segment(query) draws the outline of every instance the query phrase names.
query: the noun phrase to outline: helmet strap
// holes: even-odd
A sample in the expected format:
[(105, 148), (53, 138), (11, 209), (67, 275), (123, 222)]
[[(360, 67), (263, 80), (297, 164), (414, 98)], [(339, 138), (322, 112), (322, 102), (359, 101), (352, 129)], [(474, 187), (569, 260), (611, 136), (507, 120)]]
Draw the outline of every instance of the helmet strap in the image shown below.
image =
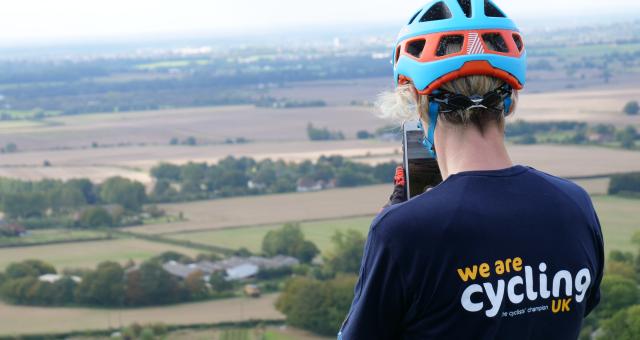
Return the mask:
[(434, 139), (435, 135), (435, 131), (440, 108), (440, 104), (434, 101), (430, 100), (429, 105), (429, 124), (427, 129), (427, 133), (422, 143), (429, 153), (434, 159), (437, 159), (435, 148), (435, 143)]

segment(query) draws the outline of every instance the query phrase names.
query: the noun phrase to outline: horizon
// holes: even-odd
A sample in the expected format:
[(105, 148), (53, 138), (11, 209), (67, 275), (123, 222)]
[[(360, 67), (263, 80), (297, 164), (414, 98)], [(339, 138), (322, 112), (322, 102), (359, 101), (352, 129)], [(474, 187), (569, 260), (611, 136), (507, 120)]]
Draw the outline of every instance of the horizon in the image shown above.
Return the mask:
[[(93, 7), (80, 0), (63, 0), (52, 3), (43, 3), (33, 0), (27, 0), (4, 6), (0, 19), (0, 46), (5, 47), (29, 47), (92, 42), (97, 45), (116, 41), (155, 40), (177, 39), (191, 37), (232, 37), (256, 35), (283, 35), (295, 28), (295, 34), (302, 32), (316, 32), (318, 28), (327, 29), (341, 24), (346, 32), (361, 27), (400, 28), (407, 17), (427, 2), (414, 0), (395, 5), (397, 9), (389, 16), (388, 1), (376, 0), (366, 2), (367, 18), (358, 17), (365, 6), (363, 1), (353, 1), (346, 5), (342, 3), (339, 10), (332, 6), (337, 0), (328, 0), (328, 4), (309, 12), (304, 5), (290, 0), (282, 0), (267, 4), (251, 0), (240, 0), (231, 5), (207, 3), (203, 0), (187, 0), (179, 6), (165, 0), (161, 1), (140, 0), (133, 4), (120, 0), (112, 1), (109, 6)], [(604, 23), (637, 18), (636, 9), (640, 14), (640, 3), (627, 0), (616, 0), (605, 3), (585, 3), (579, 0), (568, 0), (559, 4), (550, 0), (531, 2), (509, 2), (505, 0), (494, 0), (504, 11), (526, 29), (530, 26), (565, 26), (586, 24), (594, 21)], [(546, 11), (552, 6), (555, 12)], [(245, 11), (251, 7), (254, 11)], [(562, 16), (562, 22), (556, 22)]]

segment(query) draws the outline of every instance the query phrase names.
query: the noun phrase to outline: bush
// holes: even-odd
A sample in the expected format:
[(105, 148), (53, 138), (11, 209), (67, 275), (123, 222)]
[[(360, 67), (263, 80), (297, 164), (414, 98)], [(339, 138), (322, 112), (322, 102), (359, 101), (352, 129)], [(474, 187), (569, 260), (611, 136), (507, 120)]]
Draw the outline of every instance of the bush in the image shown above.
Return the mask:
[(603, 322), (602, 329), (602, 334), (597, 338), (600, 340), (631, 340), (640, 339), (640, 305), (636, 305), (620, 311), (615, 314), (612, 318)]
[(622, 277), (615, 275), (608, 275), (603, 278), (601, 285), (601, 296), (602, 296), (600, 304), (595, 311), (596, 316), (600, 319), (605, 319), (611, 317), (614, 313), (632, 305), (638, 303), (639, 293), (638, 287), (635, 281), (631, 279)]
[(301, 262), (308, 263), (319, 253), (318, 249), (312, 242), (305, 240), (299, 224), (285, 224), (281, 229), (269, 231), (263, 239), (262, 246), (263, 252), (269, 256), (284, 255), (292, 256), (298, 258)]
[(84, 210), (80, 215), (78, 222), (79, 226), (85, 228), (111, 227), (115, 224), (112, 215), (105, 209), (101, 207), (91, 207)]
[(344, 276), (328, 281), (321, 281), (309, 278), (294, 278), (286, 282), (284, 290), (276, 302), (276, 308), (287, 316), (287, 323), (305, 329), (327, 336), (335, 335), (349, 309), (353, 296), (353, 290), (356, 280), (356, 276)]
[(609, 185), (608, 191), (609, 195), (613, 195), (629, 193), (640, 193), (640, 173), (631, 173), (627, 174), (621, 174), (612, 176)]
[(628, 115), (637, 115), (639, 112), (640, 114), (640, 103), (639, 105), (638, 101), (630, 101), (632, 102), (628, 102), (623, 109), (623, 112)]

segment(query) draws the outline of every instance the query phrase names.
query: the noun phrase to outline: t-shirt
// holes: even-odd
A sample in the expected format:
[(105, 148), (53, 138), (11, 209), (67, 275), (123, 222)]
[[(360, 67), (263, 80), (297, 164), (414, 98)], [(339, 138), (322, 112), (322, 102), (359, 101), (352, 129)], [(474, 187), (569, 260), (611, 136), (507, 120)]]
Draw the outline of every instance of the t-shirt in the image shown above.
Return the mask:
[(407, 202), (385, 209), (373, 222), (369, 232), (352, 306), (338, 336), (343, 340), (408, 339), (577, 339), (584, 318), (600, 301), (599, 287), (603, 271), (603, 240), (600, 225), (588, 194), (576, 184), (524, 166), (515, 166), (507, 169), (494, 171), (472, 171), (455, 174), (433, 189)]

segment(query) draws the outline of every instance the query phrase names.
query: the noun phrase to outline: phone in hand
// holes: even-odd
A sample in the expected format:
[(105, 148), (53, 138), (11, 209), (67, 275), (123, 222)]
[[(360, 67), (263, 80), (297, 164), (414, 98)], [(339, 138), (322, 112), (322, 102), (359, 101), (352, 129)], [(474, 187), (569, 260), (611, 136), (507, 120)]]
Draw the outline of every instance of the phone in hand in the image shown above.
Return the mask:
[(437, 160), (431, 156), (427, 149), (423, 146), (424, 132), (421, 127), (418, 120), (406, 121), (403, 125), (403, 147), (404, 155), (403, 163), (405, 171), (407, 195), (408, 200), (423, 193), (428, 189), (434, 187), (443, 181), (441, 175), (438, 165)]

